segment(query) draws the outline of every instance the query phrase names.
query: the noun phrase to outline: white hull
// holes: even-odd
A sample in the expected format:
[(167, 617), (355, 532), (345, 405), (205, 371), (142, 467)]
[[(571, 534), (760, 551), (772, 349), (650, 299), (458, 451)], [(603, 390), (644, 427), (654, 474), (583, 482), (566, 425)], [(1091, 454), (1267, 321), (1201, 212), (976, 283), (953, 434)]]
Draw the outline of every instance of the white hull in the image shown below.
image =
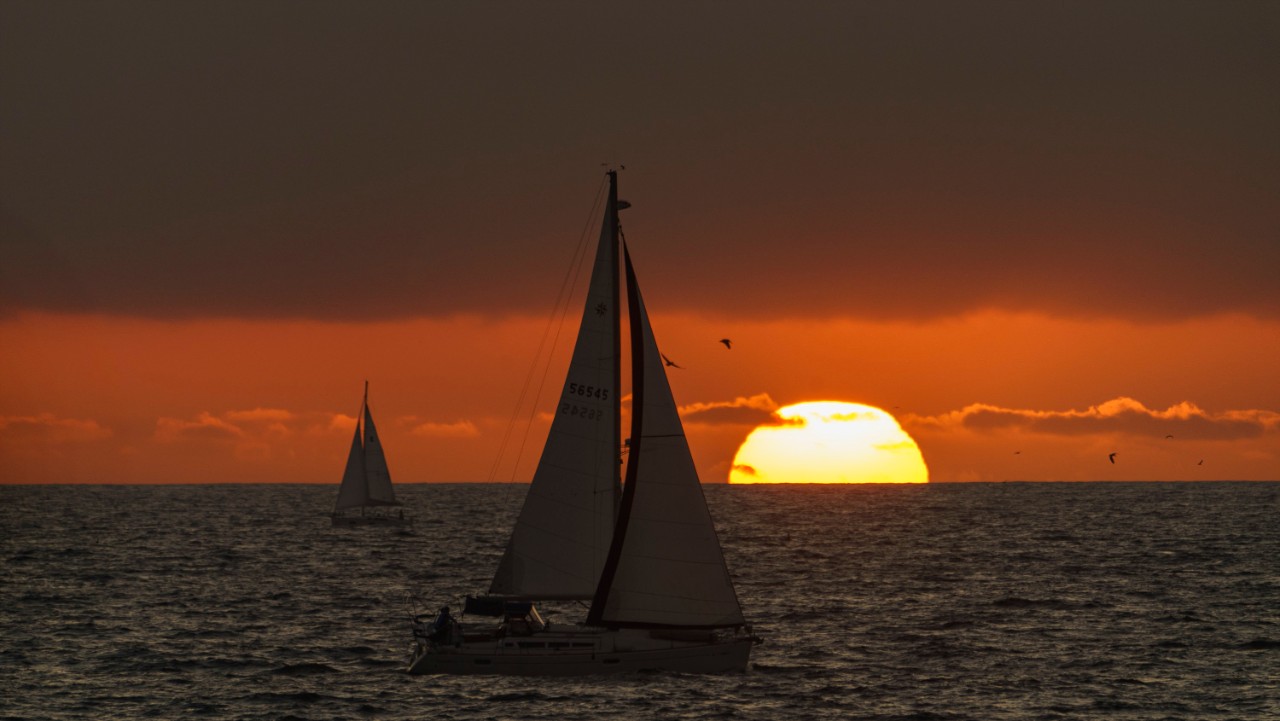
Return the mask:
[(525, 636), (477, 639), (471, 634), (459, 645), (418, 645), (408, 671), (412, 674), (486, 674), (540, 676), (574, 676), (662, 670), (691, 673), (706, 673), (746, 671), (750, 652), (756, 640), (744, 632), (686, 634), (686, 638), (663, 638), (664, 633), (630, 629), (614, 630), (574, 627), (569, 630), (544, 631)]

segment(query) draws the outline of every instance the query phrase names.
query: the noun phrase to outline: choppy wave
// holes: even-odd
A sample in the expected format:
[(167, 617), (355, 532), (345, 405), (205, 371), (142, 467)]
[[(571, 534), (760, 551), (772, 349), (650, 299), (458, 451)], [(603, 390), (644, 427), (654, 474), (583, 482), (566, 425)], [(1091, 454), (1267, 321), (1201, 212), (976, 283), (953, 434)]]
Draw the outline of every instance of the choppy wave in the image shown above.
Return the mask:
[[(745, 612), (766, 643), (756, 648), (749, 673), (710, 676), (658, 673), (612, 678), (544, 679), (406, 676), (412, 595), (428, 608), (486, 589), (525, 489), (519, 486), (405, 486), (401, 493), (422, 521), (413, 530), (330, 528), (326, 516), (335, 489), (322, 486), (0, 487), (0, 717), (59, 721), (84, 718), (319, 719), (705, 719), (1280, 719), (1280, 483), (1201, 483), (1193, 484), (987, 484), (934, 486), (708, 487), (707, 492)], [(581, 613), (572, 607), (547, 609), (558, 619)]]

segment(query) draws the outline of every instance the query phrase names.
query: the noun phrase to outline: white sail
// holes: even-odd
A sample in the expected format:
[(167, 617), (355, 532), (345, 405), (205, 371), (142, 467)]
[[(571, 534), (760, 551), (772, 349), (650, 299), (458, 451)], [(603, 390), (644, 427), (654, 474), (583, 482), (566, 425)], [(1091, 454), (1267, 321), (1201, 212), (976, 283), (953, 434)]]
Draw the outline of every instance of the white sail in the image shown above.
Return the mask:
[(606, 568), (588, 620), (608, 626), (730, 627), (745, 622), (730, 578), (665, 371), (628, 255), (626, 261), (633, 339), (641, 348), (633, 350), (634, 365), (632, 438), (627, 481), (610, 568)]
[(489, 592), (531, 599), (591, 599), (612, 539), (619, 486), (619, 332), (616, 191), (612, 185), (576, 344), (544, 449), (516, 524)]
[(361, 442), (361, 431), (359, 422), (357, 421), (352, 443), (340, 487), (335, 507), (335, 511), (363, 506), (367, 497), (367, 489), (364, 472), (364, 452)]
[(364, 407), (364, 470), (367, 493), (366, 505), (398, 505), (395, 496), (385, 455), (367, 401)]

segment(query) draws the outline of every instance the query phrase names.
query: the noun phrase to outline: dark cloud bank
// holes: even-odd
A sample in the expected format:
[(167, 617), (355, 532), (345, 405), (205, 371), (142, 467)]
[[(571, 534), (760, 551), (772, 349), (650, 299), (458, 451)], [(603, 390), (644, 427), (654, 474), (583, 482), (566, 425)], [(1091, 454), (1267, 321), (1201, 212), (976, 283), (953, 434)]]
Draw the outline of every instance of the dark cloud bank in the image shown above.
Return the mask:
[(780, 3), (633, 5), (434, 3), (9, 3), (0, 4), (0, 85), (6, 108), (0, 138), (0, 311), (89, 311), (159, 317), (223, 316), (364, 319), (471, 312), (542, 312), (550, 303), (590, 204), (601, 160), (628, 162), (623, 194), (637, 204), (625, 221), (647, 289), (664, 307), (728, 313), (926, 318), (985, 307), (1160, 319), (1233, 311), (1280, 317), (1280, 132), (1280, 5), (1273, 3), (992, 4)]

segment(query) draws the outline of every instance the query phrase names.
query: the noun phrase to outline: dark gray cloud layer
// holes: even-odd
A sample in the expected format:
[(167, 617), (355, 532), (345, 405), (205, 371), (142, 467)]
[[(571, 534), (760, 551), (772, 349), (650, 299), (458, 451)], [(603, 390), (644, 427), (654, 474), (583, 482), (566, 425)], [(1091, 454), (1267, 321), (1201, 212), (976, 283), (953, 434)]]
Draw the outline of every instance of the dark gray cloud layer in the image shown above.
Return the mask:
[(627, 231), (649, 291), (662, 305), (729, 313), (933, 317), (989, 306), (1085, 315), (1167, 318), (1231, 311), (1280, 317), (1280, 133), (1280, 5), (1270, 3), (1075, 3), (1058, 6), (1012, 3), (668, 3), (99, 3), (18, 1), (0, 4), (0, 310), (91, 311), (156, 316), (383, 318), (463, 312), (538, 312), (549, 305), (606, 160), (626, 162)]

